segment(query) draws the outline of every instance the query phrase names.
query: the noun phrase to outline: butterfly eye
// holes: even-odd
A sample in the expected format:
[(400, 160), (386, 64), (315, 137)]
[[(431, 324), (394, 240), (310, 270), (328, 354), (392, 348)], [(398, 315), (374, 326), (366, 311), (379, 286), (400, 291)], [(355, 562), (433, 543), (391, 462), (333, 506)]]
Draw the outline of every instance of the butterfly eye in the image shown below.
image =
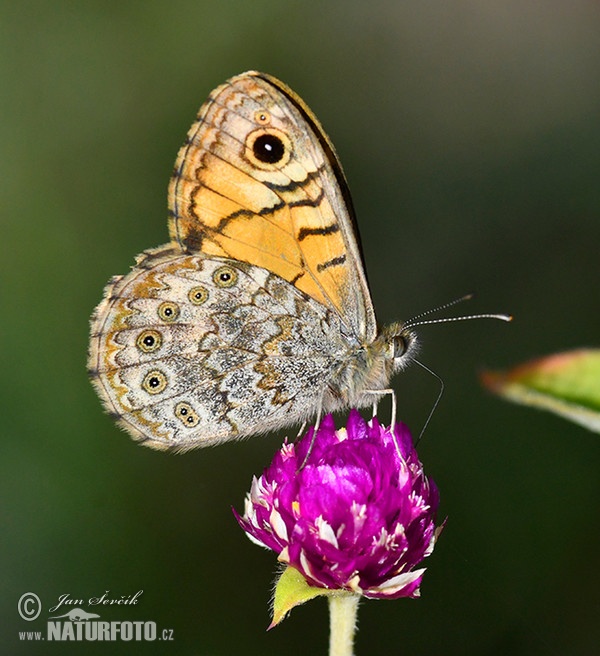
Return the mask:
[(285, 133), (280, 130), (271, 128), (269, 129), (259, 129), (249, 134), (246, 143), (246, 157), (252, 164), (262, 169), (267, 170), (279, 169), (287, 164), (290, 158), (292, 149), (291, 142)]
[(205, 287), (199, 286), (191, 288), (188, 294), (188, 297), (191, 303), (195, 305), (201, 305), (207, 301), (209, 296), (208, 290)]
[(393, 358), (395, 359), (399, 358), (407, 352), (408, 346), (407, 342), (404, 336), (400, 335), (393, 338)]
[(159, 318), (166, 322), (174, 322), (178, 317), (180, 313), (179, 307), (176, 303), (172, 302), (166, 301), (159, 306), (157, 311)]
[(137, 348), (146, 353), (150, 353), (160, 348), (162, 341), (162, 336), (158, 331), (152, 330), (144, 330), (138, 337), (136, 341)]
[(217, 286), (222, 288), (226, 288), (234, 286), (237, 282), (238, 278), (238, 274), (236, 270), (231, 267), (227, 266), (222, 266), (215, 270), (213, 277), (214, 282)]
[(142, 387), (148, 394), (157, 394), (163, 392), (167, 385), (168, 380), (165, 374), (159, 370), (153, 370), (146, 374), (142, 383)]

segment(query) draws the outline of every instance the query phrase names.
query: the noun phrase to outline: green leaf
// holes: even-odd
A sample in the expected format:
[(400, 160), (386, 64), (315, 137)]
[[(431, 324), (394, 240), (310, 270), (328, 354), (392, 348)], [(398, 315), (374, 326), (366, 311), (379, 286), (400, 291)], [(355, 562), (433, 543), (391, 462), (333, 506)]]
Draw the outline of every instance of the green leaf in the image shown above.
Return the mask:
[(582, 349), (553, 355), (526, 363), (505, 372), (485, 372), (482, 376), (482, 382), (487, 388), (505, 398), (515, 402), (547, 410), (566, 418), (596, 432), (600, 432), (600, 349)]
[(304, 576), (293, 567), (288, 566), (282, 573), (276, 584), (274, 597), (272, 622), (268, 628), (271, 629), (283, 620), (288, 612), (294, 607), (318, 596), (339, 594), (339, 590), (330, 590), (309, 585)]

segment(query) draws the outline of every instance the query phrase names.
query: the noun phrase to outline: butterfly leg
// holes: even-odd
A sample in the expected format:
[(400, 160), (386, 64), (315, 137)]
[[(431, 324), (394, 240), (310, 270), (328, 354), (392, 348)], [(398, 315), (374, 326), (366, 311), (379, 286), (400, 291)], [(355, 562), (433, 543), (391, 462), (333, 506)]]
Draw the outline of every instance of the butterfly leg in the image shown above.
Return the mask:
[(372, 418), (374, 418), (377, 416), (378, 404), (378, 400), (375, 400), (373, 403), (373, 409)]
[[(390, 395), (392, 404), (391, 419), (390, 425), (394, 442), (398, 455), (402, 457), (402, 453), (399, 446), (395, 430), (396, 421), (397, 405), (396, 395), (394, 390), (390, 388), (380, 390), (365, 390), (365, 393)], [(378, 400), (373, 403), (374, 412), (374, 417), (376, 416)]]
[[(306, 454), (298, 470), (298, 472), (302, 470), (305, 466), (311, 454), (314, 444), (317, 432), (320, 426), (320, 422), (322, 417), (322, 404), (320, 401), (317, 414), (317, 419), (314, 426), (313, 432), (309, 446)], [(304, 422), (300, 431), (299, 435), (303, 432), (306, 422)]]
[(396, 423), (397, 408), (397, 404), (396, 395), (393, 389), (389, 388), (382, 391), (391, 396), (392, 409), (391, 412), (391, 426), (394, 427)]
[[(364, 393), (366, 394), (381, 395), (390, 395), (392, 403), (391, 420), (391, 426), (394, 426), (396, 422), (397, 404), (395, 391), (389, 387), (385, 389), (377, 390), (365, 390)], [(373, 417), (377, 417), (377, 412), (378, 406), (380, 399), (377, 397), (373, 404)]]

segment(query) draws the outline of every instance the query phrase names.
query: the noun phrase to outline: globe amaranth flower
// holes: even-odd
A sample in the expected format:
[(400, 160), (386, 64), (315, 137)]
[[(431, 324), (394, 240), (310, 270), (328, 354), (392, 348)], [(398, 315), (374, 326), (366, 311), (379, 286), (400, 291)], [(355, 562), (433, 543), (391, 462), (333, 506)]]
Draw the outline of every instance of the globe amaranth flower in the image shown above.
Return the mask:
[(324, 417), (313, 441), (313, 428), (296, 444), (285, 443), (261, 477), (254, 479), (246, 500), (243, 518), (235, 513), (239, 523), (253, 541), (278, 553), (279, 560), (297, 569), (312, 586), (352, 592), (373, 598), (417, 597), (424, 570), (414, 568), (432, 552), (437, 535), (435, 519), (439, 498), (436, 486), (424, 473), (406, 426), (397, 423), (394, 430), (382, 427), (376, 418), (366, 423), (354, 409), (350, 414), (346, 428), (336, 431), (332, 415)]

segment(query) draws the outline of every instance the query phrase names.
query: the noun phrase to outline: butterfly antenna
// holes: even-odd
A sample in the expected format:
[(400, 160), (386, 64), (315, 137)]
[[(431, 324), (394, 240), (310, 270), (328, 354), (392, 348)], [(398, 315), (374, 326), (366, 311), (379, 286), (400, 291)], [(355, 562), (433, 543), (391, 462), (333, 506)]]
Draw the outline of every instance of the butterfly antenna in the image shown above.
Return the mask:
[(450, 302), (421, 313), (408, 320), (403, 327), (407, 329), (422, 325), (461, 321), (476, 319), (495, 319), (510, 322), (513, 316), (505, 314), (487, 313), (481, 314), (467, 315), (456, 317), (447, 317), (436, 319), (422, 320), (422, 318), (431, 314), (441, 311), (465, 301), (473, 299), (474, 294), (468, 294)]
[(410, 319), (409, 323), (415, 320), (421, 319), (423, 317), (432, 314), (436, 312), (441, 311), (465, 301), (471, 300), (475, 295), (471, 293), (472, 294), (467, 294), (459, 298), (453, 300), (449, 302), (425, 311), (418, 314)]
[[(490, 313), (466, 315), (455, 317), (444, 317), (436, 319), (422, 319), (424, 317), (443, 310), (473, 298), (474, 294), (468, 294), (450, 302), (419, 314), (406, 322), (403, 326), (404, 329), (410, 329), (422, 325), (443, 323), (476, 319), (495, 319), (508, 322), (512, 321), (512, 316), (505, 314)], [(440, 385), (439, 393), (420, 432), (415, 444), (415, 446), (419, 443), (425, 432), (441, 400), (444, 390), (444, 383), (440, 376), (417, 359), (413, 359), (413, 361), (437, 379)]]
[(414, 445), (416, 448), (423, 436), (441, 400), (445, 388), (444, 382), (440, 376), (417, 359), (413, 359), (413, 361), (437, 379), (440, 385), (440, 389), (437, 397), (433, 405)]

